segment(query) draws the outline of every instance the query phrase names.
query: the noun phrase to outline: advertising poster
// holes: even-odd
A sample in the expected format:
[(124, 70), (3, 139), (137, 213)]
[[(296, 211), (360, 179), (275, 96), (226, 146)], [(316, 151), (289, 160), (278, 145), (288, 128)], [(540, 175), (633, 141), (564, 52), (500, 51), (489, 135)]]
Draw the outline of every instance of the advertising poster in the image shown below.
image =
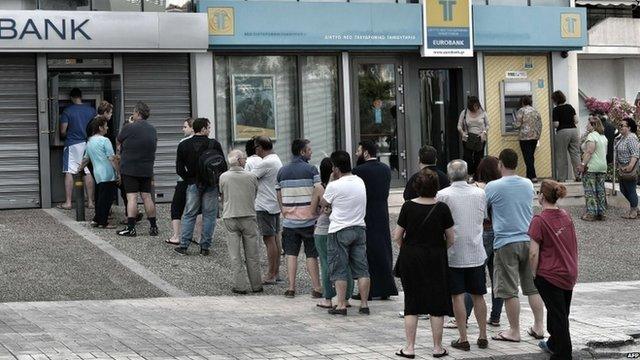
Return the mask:
[(472, 21), (471, 0), (423, 0), (423, 15), (424, 43), (421, 50), (423, 57), (473, 57)]
[(274, 140), (276, 139), (276, 114), (275, 91), (275, 77), (272, 75), (232, 75), (231, 84), (232, 94), (233, 135), (235, 141), (245, 141), (250, 139), (254, 136), (267, 136)]

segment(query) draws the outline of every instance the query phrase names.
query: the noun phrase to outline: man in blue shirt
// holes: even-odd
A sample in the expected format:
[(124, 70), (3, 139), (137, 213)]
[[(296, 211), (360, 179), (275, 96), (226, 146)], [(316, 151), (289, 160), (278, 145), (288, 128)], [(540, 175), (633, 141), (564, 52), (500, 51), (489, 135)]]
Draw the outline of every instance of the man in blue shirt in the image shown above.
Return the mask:
[(544, 335), (543, 318), (544, 305), (533, 282), (533, 276), (529, 263), (529, 249), (530, 239), (528, 233), (530, 223), (533, 216), (532, 204), (535, 194), (532, 182), (528, 179), (515, 175), (519, 157), (513, 149), (504, 149), (499, 156), (499, 166), (502, 175), (501, 179), (489, 182), (485, 189), (487, 204), (492, 217), (493, 230), (495, 234), (494, 246), (494, 286), (493, 291), (496, 298), (504, 299), (506, 311), (510, 327), (506, 330), (498, 333), (493, 339), (499, 341), (519, 342), (521, 339), (519, 323), (520, 305), (518, 297), (518, 283), (520, 283), (523, 294), (527, 296), (534, 316), (534, 325), (527, 330), (527, 334), (537, 339), (542, 339)]
[[(86, 129), (88, 124), (96, 115), (95, 109), (88, 105), (82, 103), (82, 94), (79, 88), (73, 88), (70, 93), (72, 104), (68, 106), (64, 109), (60, 119), (60, 130), (61, 138), (65, 139), (63, 155), (63, 172), (65, 175), (65, 203), (58, 207), (65, 209), (71, 209), (72, 205), (73, 179), (73, 175), (78, 173), (85, 152), (87, 139)], [(84, 179), (87, 192), (88, 204), (90, 208), (94, 208), (94, 183), (89, 171), (85, 167), (85, 175)]]

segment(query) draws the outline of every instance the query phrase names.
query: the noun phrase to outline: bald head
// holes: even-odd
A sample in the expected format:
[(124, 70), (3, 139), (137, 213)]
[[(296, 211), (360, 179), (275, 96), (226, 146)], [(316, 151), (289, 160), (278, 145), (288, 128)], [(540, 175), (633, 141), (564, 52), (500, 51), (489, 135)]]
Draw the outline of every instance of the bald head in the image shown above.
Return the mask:
[(450, 162), (447, 166), (447, 172), (448, 176), (452, 182), (457, 181), (466, 181), (468, 176), (467, 163), (463, 160), (458, 159)]

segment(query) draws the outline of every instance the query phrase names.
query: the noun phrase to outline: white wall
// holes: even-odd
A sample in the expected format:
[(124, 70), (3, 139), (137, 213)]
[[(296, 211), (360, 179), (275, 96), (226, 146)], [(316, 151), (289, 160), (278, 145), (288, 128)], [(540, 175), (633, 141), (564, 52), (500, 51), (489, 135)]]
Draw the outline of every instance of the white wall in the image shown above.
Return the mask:
[(587, 97), (595, 97), (601, 99), (608, 99), (614, 97), (623, 97), (624, 95), (621, 90), (624, 88), (623, 71), (624, 68), (619, 59), (603, 59), (605, 60), (578, 59), (578, 74), (579, 88)]

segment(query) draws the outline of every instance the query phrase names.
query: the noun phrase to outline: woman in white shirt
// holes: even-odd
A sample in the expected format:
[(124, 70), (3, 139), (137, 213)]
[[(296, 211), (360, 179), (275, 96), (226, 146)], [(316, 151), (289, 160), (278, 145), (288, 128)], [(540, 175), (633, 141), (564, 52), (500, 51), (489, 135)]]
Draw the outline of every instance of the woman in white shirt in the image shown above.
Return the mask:
[(469, 175), (474, 175), (478, 165), (484, 155), (485, 146), (487, 139), (489, 126), (487, 114), (483, 109), (477, 96), (469, 96), (467, 100), (467, 107), (460, 112), (457, 128), (460, 134), (463, 143), (464, 153), (463, 158), (468, 164)]

